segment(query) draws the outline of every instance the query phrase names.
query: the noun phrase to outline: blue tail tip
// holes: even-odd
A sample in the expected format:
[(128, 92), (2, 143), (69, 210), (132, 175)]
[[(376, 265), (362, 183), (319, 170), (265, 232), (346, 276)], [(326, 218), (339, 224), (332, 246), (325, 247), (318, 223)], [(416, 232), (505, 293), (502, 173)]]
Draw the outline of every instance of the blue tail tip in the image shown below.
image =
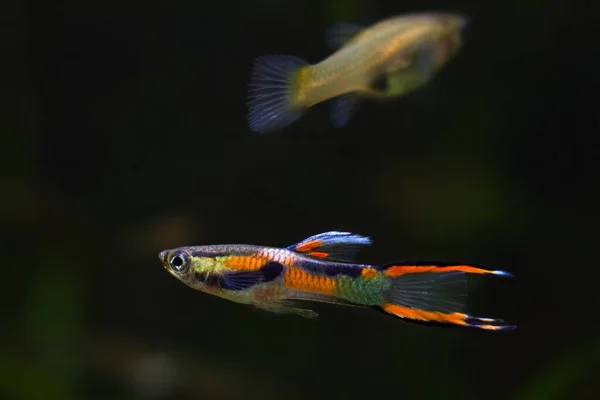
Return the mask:
[(515, 330), (517, 329), (517, 325), (502, 325), (504, 326), (499, 326), (498, 329), (500, 331), (510, 331)]
[(494, 273), (492, 274), (500, 276), (508, 277), (512, 278), (516, 276), (515, 275), (507, 271), (500, 270), (496, 270), (492, 272)]

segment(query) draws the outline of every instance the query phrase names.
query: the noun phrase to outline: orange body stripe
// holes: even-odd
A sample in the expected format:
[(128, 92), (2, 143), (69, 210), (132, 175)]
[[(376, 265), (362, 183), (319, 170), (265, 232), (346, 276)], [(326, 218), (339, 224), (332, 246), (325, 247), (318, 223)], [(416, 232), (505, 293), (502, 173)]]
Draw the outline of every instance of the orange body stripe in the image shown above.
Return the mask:
[(373, 268), (365, 267), (361, 272), (361, 277), (366, 279), (370, 279), (376, 277), (377, 275), (377, 270)]
[(445, 322), (464, 326), (468, 325), (464, 320), (469, 317), (465, 314), (456, 312), (452, 313), (446, 313), (416, 309), (392, 304), (383, 304), (382, 307), (385, 311), (396, 316), (418, 320), (427, 321)]
[(327, 294), (332, 294), (337, 286), (335, 280), (330, 277), (313, 275), (300, 268), (294, 267), (289, 267), (285, 274), (284, 281), (285, 284), (288, 288), (298, 290), (309, 292)]
[(268, 258), (259, 256), (229, 256), (224, 261), (224, 265), (228, 268), (236, 270), (240, 270), (247, 271), (257, 270), (263, 267), (269, 260)]
[(393, 266), (385, 270), (385, 274), (391, 277), (395, 277), (407, 274), (416, 273), (442, 273), (454, 271), (459, 271), (468, 273), (483, 274), (493, 273), (493, 271), (487, 270), (466, 265), (447, 266), (441, 267), (435, 266)]
[(322, 252), (310, 252), (309, 255), (315, 257), (322, 258), (326, 258), (328, 257), (328, 253)]
[(295, 248), (295, 251), (302, 252), (309, 252), (323, 244), (323, 241), (319, 240), (314, 240), (312, 241), (306, 242), (299, 245)]

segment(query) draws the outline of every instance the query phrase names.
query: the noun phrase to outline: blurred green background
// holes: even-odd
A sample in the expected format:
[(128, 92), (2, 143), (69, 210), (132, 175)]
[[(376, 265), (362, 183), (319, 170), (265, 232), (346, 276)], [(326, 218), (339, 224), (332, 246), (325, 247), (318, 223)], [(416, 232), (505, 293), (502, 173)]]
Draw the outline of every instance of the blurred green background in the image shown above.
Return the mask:
[[(381, 399), (443, 398), (596, 399), (600, 397), (600, 324), (598, 320), (600, 153), (600, 6), (598, 2), (536, 1), (480, 2), (476, 1), (262, 0), (217, 2), (5, 0), (3, 6), (2, 65), (0, 208), (3, 317), (0, 354), (0, 397), (7, 399)], [(316, 305), (320, 318), (315, 321), (266, 313), (193, 291), (164, 272), (156, 256), (160, 250), (181, 245), (239, 243), (285, 246), (326, 230), (347, 230), (372, 237), (374, 245), (359, 255), (360, 262), (382, 263), (400, 259), (461, 260), (515, 272), (517, 280), (483, 280), (472, 301), (479, 315), (497, 316), (519, 325), (519, 330), (500, 334), (406, 323), (369, 310)], [(459, 11), (471, 20), (463, 51), (425, 88), (389, 103), (363, 102), (345, 129), (332, 129), (325, 104), (315, 107), (288, 129), (268, 135), (256, 135), (247, 130), (245, 92), (254, 57), (265, 53), (291, 54), (315, 63), (329, 55), (324, 30), (338, 20), (371, 24), (385, 17), (418, 10)]]

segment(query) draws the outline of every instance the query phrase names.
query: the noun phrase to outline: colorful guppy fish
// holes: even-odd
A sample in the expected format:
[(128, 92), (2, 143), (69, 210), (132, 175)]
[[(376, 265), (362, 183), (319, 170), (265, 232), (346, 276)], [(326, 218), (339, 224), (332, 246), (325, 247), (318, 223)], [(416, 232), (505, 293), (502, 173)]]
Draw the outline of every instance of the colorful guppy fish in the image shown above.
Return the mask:
[(429, 321), (490, 330), (504, 330), (516, 327), (511, 325), (499, 325), (503, 320), (470, 316), (463, 312), (466, 301), (466, 274), (513, 275), (504, 271), (483, 269), (472, 265), (431, 262), (402, 262), (379, 266), (352, 263), (358, 248), (371, 244), (370, 238), (351, 233), (331, 231), (313, 236), (286, 248), (279, 248), (251, 245), (215, 245), (182, 247), (160, 252), (159, 257), (164, 268), (175, 277), (192, 288), (236, 302), (250, 304), (262, 309), (277, 313), (293, 313), (306, 317), (316, 317), (317, 313), (311, 310), (296, 307), (295, 301), (304, 300), (382, 309), (387, 313), (410, 320)]

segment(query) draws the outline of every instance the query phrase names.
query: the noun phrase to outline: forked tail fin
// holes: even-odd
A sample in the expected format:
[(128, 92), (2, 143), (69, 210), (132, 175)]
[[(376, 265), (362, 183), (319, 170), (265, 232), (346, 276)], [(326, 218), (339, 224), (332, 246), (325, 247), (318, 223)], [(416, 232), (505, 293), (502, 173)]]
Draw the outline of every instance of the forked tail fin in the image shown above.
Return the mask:
[(248, 90), (248, 122), (251, 130), (263, 133), (278, 130), (290, 125), (302, 115), (304, 109), (293, 102), (297, 98), (303, 82), (301, 73), (308, 65), (305, 61), (297, 57), (281, 55), (266, 55), (258, 57), (255, 61)]
[(385, 273), (391, 280), (391, 288), (381, 308), (390, 314), (403, 318), (422, 321), (429, 321), (456, 325), (494, 331), (515, 329), (516, 325), (501, 325), (503, 321), (499, 319), (475, 317), (465, 313), (467, 297), (467, 287), (466, 274), (490, 274), (504, 276), (513, 276), (509, 273), (504, 271), (495, 271), (467, 265), (432, 264), (426, 265), (420, 263), (416, 265), (392, 265), (383, 267)]

